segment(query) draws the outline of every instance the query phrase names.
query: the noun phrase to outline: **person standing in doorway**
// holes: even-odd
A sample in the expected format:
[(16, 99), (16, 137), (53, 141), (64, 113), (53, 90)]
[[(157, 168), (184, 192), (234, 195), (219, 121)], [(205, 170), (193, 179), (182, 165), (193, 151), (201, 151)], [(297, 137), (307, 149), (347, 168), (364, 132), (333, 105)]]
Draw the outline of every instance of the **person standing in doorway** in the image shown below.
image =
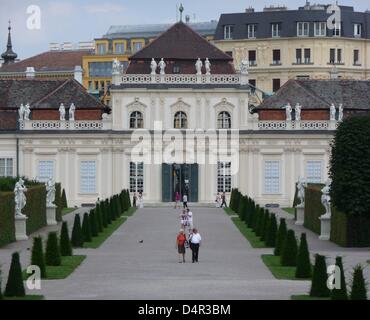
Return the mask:
[(187, 194), (184, 194), (183, 197), (183, 208), (185, 209), (186, 208), (187, 210), (188, 206), (188, 198)]
[(186, 253), (185, 244), (187, 240), (183, 229), (182, 228), (177, 236), (176, 245), (178, 251), (179, 257), (179, 263), (185, 263), (185, 251)]
[(202, 239), (201, 236), (196, 228), (194, 228), (193, 231), (192, 235), (191, 235), (189, 240), (190, 242), (190, 247), (192, 251), (192, 263), (197, 262), (198, 262), (199, 248), (200, 248)]
[(221, 208), (227, 208), (226, 197), (225, 191), (224, 193), (223, 191), (221, 198), (222, 202), (221, 203)]
[(181, 197), (179, 193), (179, 192), (176, 192), (175, 197), (175, 209), (179, 208), (179, 206), (180, 208), (179, 203), (181, 199)]

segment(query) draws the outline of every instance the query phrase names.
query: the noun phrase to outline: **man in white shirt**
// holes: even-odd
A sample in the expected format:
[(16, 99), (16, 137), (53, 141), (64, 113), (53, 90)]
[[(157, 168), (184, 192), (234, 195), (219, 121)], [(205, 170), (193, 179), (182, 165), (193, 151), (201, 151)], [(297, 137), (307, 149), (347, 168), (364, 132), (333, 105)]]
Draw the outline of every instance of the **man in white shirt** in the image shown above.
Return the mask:
[(188, 198), (186, 194), (184, 194), (183, 197), (183, 206), (185, 208), (183, 209), (188, 208), (188, 203), (187, 205), (188, 201)]
[(192, 263), (197, 262), (198, 262), (199, 247), (200, 247), (202, 239), (200, 234), (199, 234), (197, 229), (194, 228), (193, 230), (193, 234), (191, 235), (189, 241), (190, 239), (192, 254)]

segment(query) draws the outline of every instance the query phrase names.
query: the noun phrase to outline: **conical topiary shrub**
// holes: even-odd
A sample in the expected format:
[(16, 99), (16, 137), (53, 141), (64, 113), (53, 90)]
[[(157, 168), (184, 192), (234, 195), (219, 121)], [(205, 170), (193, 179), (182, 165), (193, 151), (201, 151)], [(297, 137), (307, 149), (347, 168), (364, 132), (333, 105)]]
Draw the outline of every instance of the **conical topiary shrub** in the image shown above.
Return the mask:
[(96, 237), (98, 234), (97, 222), (96, 218), (95, 209), (91, 210), (89, 215), (90, 229), (91, 237)]
[(82, 231), (80, 216), (81, 215), (77, 214), (75, 216), (74, 223), (72, 231), (72, 239), (71, 237), (72, 246), (76, 248), (81, 248), (83, 245), (84, 240), (83, 236)]
[(281, 255), (281, 262), (282, 266), (296, 266), (297, 258), (297, 253), (298, 249), (297, 246), (297, 242), (294, 231), (292, 230), (288, 230), (284, 241), (283, 248)]
[(62, 225), (60, 239), (60, 248), (61, 256), (72, 256), (73, 254), (72, 245), (69, 236), (68, 229), (68, 225), (66, 221), (64, 221)]
[(326, 262), (324, 256), (317, 254), (316, 253), (315, 262), (315, 263), (313, 271), (311, 288), (310, 292), (310, 296), (315, 297), (330, 297), (330, 291), (327, 285), (327, 279), (328, 279)]
[(46, 271), (45, 258), (43, 250), (43, 246), (42, 239), (41, 237), (35, 237), (33, 240), (33, 244), (31, 256), (31, 265), (34, 265), (39, 267), (40, 268), (41, 278), (44, 279), (47, 277)]
[(62, 205), (62, 208), (68, 208), (68, 203), (67, 201), (65, 189), (63, 189), (62, 193), (62, 197), (61, 201)]
[(265, 212), (263, 208), (260, 208), (259, 212), (258, 213), (259, 218), (258, 219), (256, 229), (256, 234), (259, 238), (260, 237), (263, 235), (263, 231), (264, 217)]
[(61, 258), (60, 249), (58, 244), (58, 240), (57, 233), (55, 232), (49, 232), (48, 236), (45, 255), (45, 262), (47, 266), (60, 266), (61, 264)]
[(97, 205), (95, 209), (97, 224), (98, 233), (102, 232), (103, 230), (102, 216), (101, 212), (101, 208), (100, 204), (97, 204)]
[(354, 269), (353, 273), (352, 286), (350, 295), (350, 299), (353, 300), (367, 300), (367, 286), (364, 277), (363, 272), (363, 268), (361, 265), (357, 265)]
[(82, 229), (82, 233), (84, 242), (91, 242), (91, 232), (90, 223), (89, 214), (87, 213), (85, 213), (83, 217)]
[(109, 226), (112, 222), (112, 215), (110, 206), (110, 202), (109, 199), (106, 199), (105, 204), (106, 213), (107, 223)]
[(286, 222), (285, 218), (280, 218), (280, 222), (278, 230), (277, 235), (274, 253), (275, 256), (280, 256), (282, 251), (285, 238), (287, 233), (287, 229)]
[(267, 237), (267, 233), (268, 227), (270, 220), (270, 214), (269, 210), (265, 209), (263, 215), (263, 221), (261, 227), (261, 235), (260, 237), (261, 241), (265, 241), (265, 240)]
[(306, 279), (311, 278), (312, 273), (311, 266), (310, 258), (307, 241), (305, 233), (302, 233), (301, 236), (300, 242), (297, 259), (297, 265), (295, 277), (301, 279)]
[(277, 223), (275, 214), (271, 214), (270, 220), (268, 224), (267, 233), (265, 241), (266, 246), (270, 248), (275, 248), (277, 229)]
[(335, 287), (331, 292), (331, 299), (334, 300), (348, 300), (348, 296), (347, 289), (346, 281), (345, 277), (343, 264), (342, 259), (341, 257), (336, 257), (336, 266), (339, 267), (340, 271), (340, 288), (336, 289)]
[(22, 273), (22, 269), (20, 264), (20, 260), (19, 253), (15, 251), (12, 256), (11, 264), (10, 268), (7, 282), (4, 294), (7, 297), (24, 297), (25, 295), (25, 290), (23, 282)]

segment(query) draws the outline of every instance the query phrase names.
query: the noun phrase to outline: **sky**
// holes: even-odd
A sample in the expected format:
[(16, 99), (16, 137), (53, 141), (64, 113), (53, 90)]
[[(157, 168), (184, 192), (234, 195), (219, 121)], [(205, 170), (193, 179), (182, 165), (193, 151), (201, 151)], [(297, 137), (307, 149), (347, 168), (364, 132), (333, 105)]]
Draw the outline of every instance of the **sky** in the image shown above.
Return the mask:
[[(182, 2), (185, 10), (184, 15), (190, 15), (192, 21), (206, 21), (218, 19), (221, 13), (243, 12), (248, 7), (253, 6), (257, 12), (262, 10), (264, 6), (277, 5), (286, 5), (290, 9), (295, 9), (305, 4), (305, 0), (185, 0), (70, 0), (0, 0), (0, 53), (4, 52), (6, 48), (8, 20), (12, 21), (12, 31), (13, 49), (21, 59), (49, 50), (49, 43), (54, 42), (58, 43), (67, 42), (77, 43), (81, 41), (90, 41), (105, 34), (111, 25), (165, 23), (171, 23), (176, 22), (176, 5)], [(354, 6), (356, 11), (364, 11), (370, 8), (370, 0), (340, 0), (338, 4)], [(33, 14), (26, 12), (35, 5), (39, 7), (41, 14), (39, 20), (32, 20)], [(332, 0), (310, 1), (329, 4), (336, 2)], [(40, 20), (40, 29), (36, 24)], [(30, 24), (33, 29), (29, 28), (30, 22), (37, 22)]]

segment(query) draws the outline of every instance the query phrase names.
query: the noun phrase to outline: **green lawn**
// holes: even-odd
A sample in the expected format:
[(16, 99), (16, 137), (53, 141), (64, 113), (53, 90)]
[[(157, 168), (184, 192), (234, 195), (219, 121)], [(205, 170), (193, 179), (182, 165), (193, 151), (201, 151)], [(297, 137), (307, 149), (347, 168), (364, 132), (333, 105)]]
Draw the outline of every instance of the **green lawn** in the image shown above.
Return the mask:
[(4, 300), (14, 300), (18, 301), (29, 300), (44, 300), (44, 296), (42, 295), (27, 295), (24, 297), (4, 297)]
[(284, 211), (290, 214), (294, 215), (295, 213), (295, 208), (282, 208)]
[(78, 209), (76, 208), (64, 208), (62, 211), (62, 216), (64, 216)]
[(295, 277), (296, 267), (290, 267), (282, 266), (280, 262), (280, 256), (270, 255), (262, 255), (261, 257), (266, 266), (267, 266), (275, 278), (279, 279), (290, 280), (310, 280), (308, 279), (299, 279)]
[[(46, 280), (55, 280), (64, 279), (68, 277), (84, 260), (86, 257), (86, 255), (74, 255), (76, 256), (66, 257), (62, 257), (62, 264), (59, 266), (46, 266), (46, 273), (47, 277)], [(27, 275), (25, 269), (23, 272), (23, 278), (26, 280), (29, 275), (28, 274)]]
[(237, 217), (230, 218), (239, 230), (249, 242), (253, 248), (266, 248), (266, 246), (264, 242), (260, 240), (260, 238), (254, 233), (252, 229), (248, 228), (244, 222)]
[(229, 215), (236, 215), (238, 214), (234, 212), (231, 208), (227, 207), (228, 208), (224, 208), (224, 211)]
[(137, 208), (133, 207), (132, 207), (122, 215), (125, 217), (127, 217), (131, 216), (136, 212)]
[(368, 260), (367, 263), (370, 264), (370, 260)]
[(332, 300), (328, 297), (324, 298), (320, 297), (312, 297), (308, 295), (292, 295), (291, 298), (291, 300), (312, 300), (310, 301), (315, 300)]

